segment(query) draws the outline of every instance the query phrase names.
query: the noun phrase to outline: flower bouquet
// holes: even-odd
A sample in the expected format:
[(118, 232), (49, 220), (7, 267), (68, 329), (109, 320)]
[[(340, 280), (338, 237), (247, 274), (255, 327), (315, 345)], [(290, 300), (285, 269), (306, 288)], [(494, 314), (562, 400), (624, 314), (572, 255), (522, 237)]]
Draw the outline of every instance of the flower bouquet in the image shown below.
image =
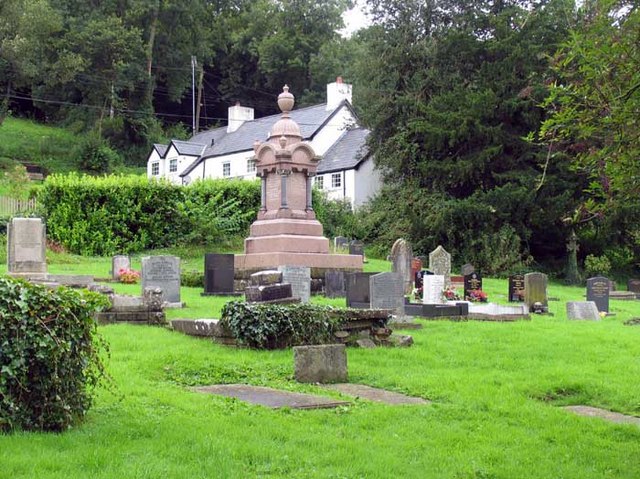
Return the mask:
[(118, 271), (119, 278), (119, 282), (127, 284), (134, 284), (138, 283), (140, 277), (140, 273), (134, 270), (123, 268)]
[(449, 301), (453, 301), (460, 300), (460, 296), (456, 293), (456, 291), (454, 287), (448, 287), (443, 291), (442, 295), (444, 300)]
[(467, 300), (473, 302), (487, 302), (488, 298), (487, 294), (481, 290), (469, 290), (468, 293)]

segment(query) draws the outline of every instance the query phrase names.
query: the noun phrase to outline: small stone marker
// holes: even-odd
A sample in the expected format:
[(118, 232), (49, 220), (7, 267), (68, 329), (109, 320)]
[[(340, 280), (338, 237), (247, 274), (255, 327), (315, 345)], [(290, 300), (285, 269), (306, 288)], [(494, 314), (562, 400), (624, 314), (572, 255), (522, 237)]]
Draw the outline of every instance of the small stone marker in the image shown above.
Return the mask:
[(631, 292), (638, 293), (640, 293), (640, 279), (629, 279), (627, 285), (627, 290)]
[(235, 255), (231, 254), (225, 254), (205, 253), (204, 276), (204, 291), (203, 295), (234, 295), (234, 259)]
[(528, 273), (524, 275), (525, 293), (525, 303), (529, 311), (534, 311), (534, 303), (540, 303), (543, 312), (548, 312), (547, 283), (547, 275), (539, 272), (532, 273)]
[(131, 270), (131, 261), (129, 255), (116, 255), (112, 257), (112, 264), (111, 275), (113, 280), (120, 280), (120, 270)]
[(295, 378), (297, 382), (310, 383), (326, 383), (343, 382), (347, 381), (347, 363), (346, 346), (343, 344), (326, 344), (322, 345), (300, 346), (294, 347)]
[(278, 270), (282, 272), (282, 282), (291, 284), (292, 298), (299, 299), (303, 303), (308, 303), (310, 298), (311, 284), (310, 267), (294, 266), (279, 266)]
[(445, 286), (446, 287), (450, 286), (451, 264), (451, 256), (440, 244), (436, 249), (429, 254), (429, 270), (435, 275), (439, 275), (444, 276)]
[(586, 297), (587, 301), (592, 301), (596, 304), (598, 311), (608, 313), (609, 311), (609, 280), (605, 277), (600, 276), (587, 279), (587, 290)]
[(373, 309), (388, 309), (392, 310), (394, 315), (399, 316), (404, 316), (404, 281), (402, 276), (398, 273), (393, 273), (385, 272), (370, 276), (370, 307)]
[(591, 301), (587, 301), (583, 302), (566, 302), (567, 319), (572, 320), (589, 320), (596, 321), (601, 319), (595, 302)]
[(224, 330), (221, 325), (219, 319), (198, 319), (194, 320), (186, 319), (175, 319), (170, 321), (171, 327), (175, 330), (191, 336), (208, 337), (212, 337), (230, 335), (230, 332)]
[(250, 284), (253, 286), (259, 286), (277, 284), (283, 282), (282, 275), (282, 271), (272, 270), (267, 270), (254, 273), (250, 275)]
[(364, 254), (364, 244), (360, 241), (356, 240), (349, 242), (349, 254), (352, 255), (359, 255), (363, 256)]
[(346, 306), (352, 308), (370, 308), (370, 288), (369, 277), (375, 273), (347, 273), (345, 276), (346, 298)]
[(403, 239), (397, 239), (391, 250), (392, 272), (399, 274), (403, 282), (403, 294), (409, 294), (412, 292), (413, 288), (412, 263), (413, 253), (410, 243)]
[(477, 291), (482, 290), (482, 275), (478, 272), (472, 272), (472, 273), (464, 277), (464, 298), (466, 298), (470, 295), (472, 291)]
[(151, 256), (142, 258), (142, 292), (147, 288), (159, 288), (163, 290), (165, 302), (176, 304), (180, 302), (180, 258), (173, 256)]
[(258, 286), (250, 286), (245, 289), (245, 297), (247, 302), (262, 302), (289, 299), (293, 300), (291, 283), (279, 283), (277, 284), (273, 284)]
[(345, 280), (345, 275), (343, 271), (335, 270), (330, 270), (325, 272), (325, 295), (327, 298), (346, 297)]
[(640, 426), (640, 417), (626, 415), (603, 409), (589, 406), (579, 405), (574, 406), (565, 406), (564, 409), (579, 415), (583, 416), (600, 418), (613, 423), (622, 424), (632, 424)]
[(508, 297), (510, 302), (520, 302), (524, 301), (524, 293), (525, 289), (524, 282), (524, 274), (515, 274), (510, 276), (509, 275)]
[(445, 285), (445, 278), (441, 275), (426, 275), (422, 278), (423, 284), (423, 304), (440, 304), (444, 303), (443, 296)]
[(13, 218), (11, 222), (7, 224), (7, 231), (8, 253), (7, 258), (8, 274), (16, 276), (22, 276), (37, 279), (44, 279), (47, 273), (46, 256), (46, 229), (40, 218)]
[(337, 391), (344, 394), (375, 402), (379, 402), (392, 405), (415, 404), (421, 404), (428, 405), (432, 402), (422, 398), (409, 396), (400, 393), (372, 387), (366, 385), (345, 383), (340, 383), (322, 386), (325, 388)]
[(467, 276), (475, 272), (475, 269), (473, 265), (469, 263), (465, 263), (461, 268), (461, 276)]
[(348, 238), (347, 238), (343, 236), (336, 236), (334, 239), (334, 249), (339, 250), (343, 250), (348, 248), (349, 242)]
[(194, 391), (235, 398), (243, 401), (276, 409), (286, 407), (297, 409), (306, 409), (329, 408), (341, 406), (350, 404), (348, 402), (314, 395), (297, 393), (276, 390), (271, 388), (237, 384), (228, 384), (224, 385), (218, 385), (199, 387), (194, 388)]

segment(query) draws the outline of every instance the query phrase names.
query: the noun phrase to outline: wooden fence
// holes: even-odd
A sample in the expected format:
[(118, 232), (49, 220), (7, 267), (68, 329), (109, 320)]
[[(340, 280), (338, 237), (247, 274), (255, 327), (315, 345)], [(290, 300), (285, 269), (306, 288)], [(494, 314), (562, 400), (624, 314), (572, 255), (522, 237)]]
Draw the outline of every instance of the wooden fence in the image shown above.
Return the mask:
[(27, 199), (20, 199), (7, 196), (0, 196), (0, 215), (4, 216), (8, 216), (13, 215), (17, 213), (24, 213), (34, 211), (37, 207), (37, 202), (35, 198)]

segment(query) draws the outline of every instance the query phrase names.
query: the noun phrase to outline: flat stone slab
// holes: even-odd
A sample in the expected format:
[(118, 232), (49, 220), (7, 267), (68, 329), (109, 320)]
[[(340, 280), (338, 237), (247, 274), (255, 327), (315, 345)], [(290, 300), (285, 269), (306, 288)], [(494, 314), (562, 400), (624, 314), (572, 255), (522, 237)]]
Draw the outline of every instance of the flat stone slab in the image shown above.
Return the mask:
[(580, 405), (575, 406), (566, 406), (565, 409), (581, 416), (593, 417), (597, 417), (613, 423), (626, 424), (634, 424), (640, 427), (640, 417), (626, 415), (595, 407)]
[(409, 396), (399, 393), (360, 384), (342, 383), (335, 384), (323, 385), (322, 387), (338, 391), (344, 394), (354, 396), (374, 402), (379, 402), (392, 405), (413, 404), (431, 404), (431, 402), (422, 398)]
[(331, 408), (350, 404), (349, 402), (308, 394), (297, 393), (277, 390), (271, 388), (238, 384), (228, 384), (226, 385), (214, 385), (194, 388), (195, 391), (205, 393), (219, 395), (227, 397), (232, 397), (243, 401), (276, 409), (286, 407), (297, 409), (308, 409)]

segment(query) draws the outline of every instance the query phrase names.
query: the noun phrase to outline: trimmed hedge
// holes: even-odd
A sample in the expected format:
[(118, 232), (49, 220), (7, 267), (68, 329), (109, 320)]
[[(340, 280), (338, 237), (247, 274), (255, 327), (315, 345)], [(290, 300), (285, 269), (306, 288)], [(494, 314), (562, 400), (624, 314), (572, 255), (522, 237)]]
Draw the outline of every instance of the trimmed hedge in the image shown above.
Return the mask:
[(143, 250), (198, 243), (202, 244), (214, 242), (226, 237), (244, 234), (256, 215), (260, 204), (260, 186), (258, 182), (239, 180), (214, 180), (198, 181), (187, 187), (175, 185), (164, 181), (155, 181), (139, 176), (115, 176), (96, 177), (72, 175), (49, 175), (37, 197), (44, 208), (48, 238), (63, 245), (69, 252), (85, 255), (108, 255), (138, 252)]
[(92, 398), (91, 390), (105, 375), (99, 353), (107, 346), (96, 335), (95, 311), (107, 305), (107, 297), (86, 291), (80, 292), (66, 288), (50, 290), (18, 280), (4, 277), (0, 279), (0, 433), (17, 429), (30, 430), (62, 431), (84, 416), (91, 404)]

